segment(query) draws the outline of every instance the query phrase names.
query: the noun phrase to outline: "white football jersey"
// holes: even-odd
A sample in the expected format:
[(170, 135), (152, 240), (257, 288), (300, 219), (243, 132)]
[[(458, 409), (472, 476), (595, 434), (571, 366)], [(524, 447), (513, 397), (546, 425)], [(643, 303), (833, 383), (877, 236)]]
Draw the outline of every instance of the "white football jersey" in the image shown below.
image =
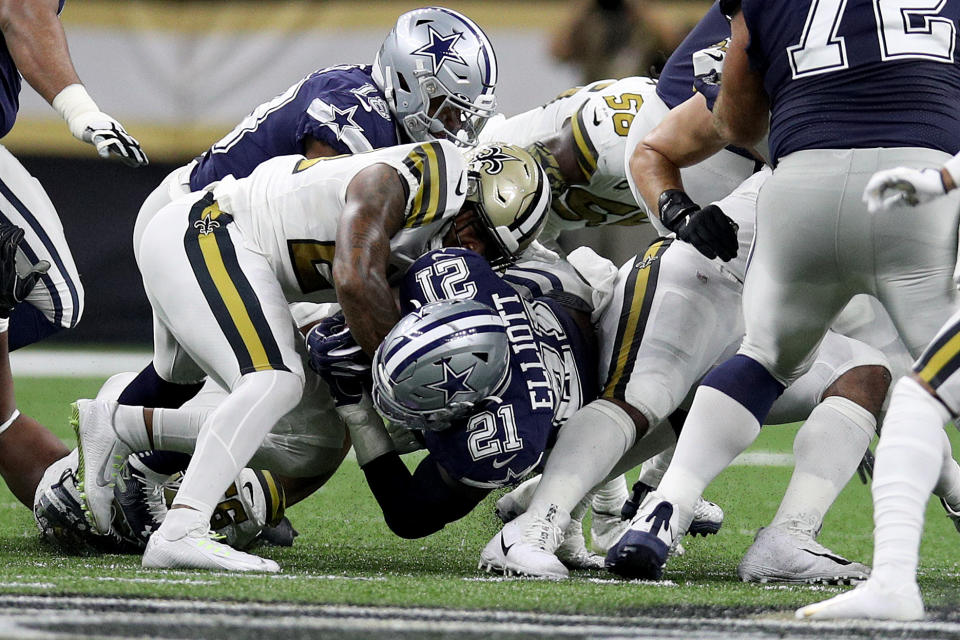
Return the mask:
[(463, 206), (466, 190), (466, 170), (464, 158), (451, 142), (439, 140), (386, 148), (366, 153), (330, 158), (307, 159), (299, 155), (277, 157), (260, 164), (247, 178), (239, 179), (228, 176), (215, 187), (213, 193), (222, 211), (231, 215), (251, 248), (267, 257), (289, 301), (327, 301), (333, 298), (332, 269), (338, 225), (344, 206), (347, 186), (360, 171), (374, 164), (388, 165), (397, 171), (407, 188), (405, 226), (391, 238), (390, 276), (401, 275), (412, 262), (426, 251), (431, 240), (442, 232), (445, 221), (456, 215)]
[(577, 162), (587, 184), (572, 185), (558, 198), (554, 199), (550, 216), (541, 237), (542, 241), (552, 242), (564, 230), (611, 224), (641, 224), (647, 220), (646, 207), (635, 200), (626, 179), (624, 161), (626, 137), (635, 118), (659, 121), (668, 110), (656, 94), (656, 81), (643, 77), (629, 77), (619, 80), (605, 80), (566, 92), (550, 103), (510, 118), (489, 123), (481, 133), (483, 141), (500, 140), (525, 147), (560, 132), (566, 120), (570, 119), (575, 142)]

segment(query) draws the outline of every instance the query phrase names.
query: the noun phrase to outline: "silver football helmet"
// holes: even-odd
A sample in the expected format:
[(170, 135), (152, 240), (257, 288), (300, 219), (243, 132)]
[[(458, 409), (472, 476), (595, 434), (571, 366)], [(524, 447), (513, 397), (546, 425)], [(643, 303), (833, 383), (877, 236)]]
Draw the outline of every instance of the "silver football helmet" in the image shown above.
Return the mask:
[(504, 323), (496, 312), (485, 304), (471, 300), (450, 299), (429, 303), (402, 318), (386, 337), (376, 352), (373, 361), (373, 401), (378, 410), (391, 422), (410, 429), (441, 430), (449, 427), (452, 421), (464, 417), (482, 400), (498, 392), (508, 377), (509, 346)]
[(404, 13), (390, 32), (378, 52), (373, 67), (373, 78), (383, 92), (391, 111), (411, 141), (425, 141), (437, 138), (446, 138), (457, 144), (472, 146), (476, 144), (477, 134), (496, 108), (494, 93), (498, 71), (496, 59), (491, 43), (482, 30), (472, 21), (456, 11), (439, 7), (427, 7)]
[(468, 162), (468, 183), (466, 200), (473, 204), (490, 238), (496, 246), (496, 251), (488, 251), (487, 259), (495, 268), (514, 262), (539, 234), (546, 222), (551, 204), (550, 186), (544, 170), (529, 152), (518, 146), (498, 143), (480, 145), (465, 155)]

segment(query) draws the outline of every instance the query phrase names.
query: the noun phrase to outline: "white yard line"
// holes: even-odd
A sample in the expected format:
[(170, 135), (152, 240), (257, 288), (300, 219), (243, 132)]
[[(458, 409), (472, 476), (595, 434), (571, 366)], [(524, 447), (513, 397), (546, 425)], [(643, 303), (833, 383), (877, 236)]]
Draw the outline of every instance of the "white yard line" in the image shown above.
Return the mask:
[(28, 348), (16, 351), (10, 355), (11, 367), (15, 377), (107, 377), (123, 371), (140, 371), (151, 359), (153, 353), (148, 350), (79, 350), (67, 349), (61, 350)]

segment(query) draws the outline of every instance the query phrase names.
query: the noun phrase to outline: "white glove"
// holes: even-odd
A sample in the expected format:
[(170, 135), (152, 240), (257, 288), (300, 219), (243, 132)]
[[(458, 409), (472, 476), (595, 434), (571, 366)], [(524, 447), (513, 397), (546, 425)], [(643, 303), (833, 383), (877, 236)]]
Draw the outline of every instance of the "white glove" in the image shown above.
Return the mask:
[(113, 155), (129, 166), (140, 166), (148, 164), (148, 160), (136, 139), (129, 135), (118, 121), (101, 111), (87, 93), (83, 85), (73, 84), (62, 90), (54, 99), (51, 104), (66, 121), (71, 132), (77, 139), (95, 146), (101, 158), (106, 158)]
[(915, 206), (932, 200), (947, 193), (939, 170), (931, 168), (920, 170), (902, 167), (880, 171), (874, 174), (866, 186), (862, 198), (871, 213), (889, 209), (895, 206)]

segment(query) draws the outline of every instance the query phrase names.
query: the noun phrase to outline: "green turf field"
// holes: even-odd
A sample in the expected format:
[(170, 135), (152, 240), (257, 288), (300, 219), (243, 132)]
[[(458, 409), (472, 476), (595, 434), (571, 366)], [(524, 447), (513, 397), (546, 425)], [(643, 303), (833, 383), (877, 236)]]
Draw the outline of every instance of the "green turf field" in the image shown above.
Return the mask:
[[(292, 549), (260, 549), (281, 564), (284, 573), (270, 577), (140, 569), (137, 556), (62, 557), (46, 549), (38, 540), (32, 517), (4, 488), (0, 489), (0, 594), (76, 594), (175, 597), (183, 598), (452, 607), (608, 614), (675, 613), (727, 616), (731, 611), (778, 610), (791, 617), (794, 609), (846, 588), (744, 585), (737, 580), (734, 569), (757, 529), (773, 516), (791, 471), (784, 467), (733, 467), (722, 474), (706, 494), (726, 509), (726, 520), (718, 536), (685, 540), (687, 554), (671, 560), (661, 583), (623, 582), (603, 572), (581, 573), (565, 582), (494, 578), (475, 569), (480, 549), (499, 530), (490, 498), (470, 516), (425, 540), (405, 541), (390, 534), (356, 464), (349, 459), (326, 487), (310, 499), (290, 509), (288, 515), (301, 534)], [(921, 557), (920, 582), (929, 616), (956, 610), (960, 537), (936, 501), (931, 500)], [(869, 489), (854, 478), (828, 517), (820, 541), (835, 551), (856, 560), (870, 562), (872, 522)], [(65, 421), (71, 399), (91, 396), (99, 386), (100, 379), (18, 379), (19, 407), (67, 438), (71, 433)], [(794, 428), (767, 428), (753, 449), (790, 453)], [(955, 446), (960, 443), (951, 429)]]

